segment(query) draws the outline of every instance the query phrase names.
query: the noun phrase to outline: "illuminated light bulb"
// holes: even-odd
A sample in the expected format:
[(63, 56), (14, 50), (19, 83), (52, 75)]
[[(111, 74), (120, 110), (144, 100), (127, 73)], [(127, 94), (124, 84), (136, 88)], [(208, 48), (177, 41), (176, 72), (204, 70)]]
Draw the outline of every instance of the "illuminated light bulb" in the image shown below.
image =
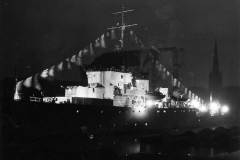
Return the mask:
[(221, 107), (220, 111), (222, 115), (223, 115), (229, 112), (229, 107), (225, 105)]
[(220, 105), (219, 104), (215, 102), (211, 102), (209, 106), (210, 114), (212, 114), (213, 115), (218, 113), (220, 108)]
[(207, 112), (208, 109), (207, 108), (205, 105), (202, 105), (199, 109), (200, 112)]
[(195, 99), (193, 99), (190, 103), (193, 109), (194, 108), (199, 109), (200, 107), (200, 102)]

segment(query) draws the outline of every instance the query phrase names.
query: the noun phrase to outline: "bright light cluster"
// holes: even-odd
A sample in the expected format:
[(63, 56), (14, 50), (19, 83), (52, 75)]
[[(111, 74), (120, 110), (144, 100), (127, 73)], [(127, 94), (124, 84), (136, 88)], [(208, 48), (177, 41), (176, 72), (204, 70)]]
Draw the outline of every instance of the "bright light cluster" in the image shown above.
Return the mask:
[(220, 108), (220, 104), (216, 102), (211, 102), (209, 105), (209, 111), (211, 115), (217, 115), (215, 114), (219, 113)]
[(211, 102), (207, 105), (201, 104), (198, 100), (194, 99), (192, 100), (191, 100), (189, 104), (191, 108), (195, 108), (199, 110), (200, 113), (204, 113), (209, 112), (211, 116), (218, 115), (224, 115), (228, 113), (230, 109), (229, 108), (227, 105), (221, 105), (220, 103), (216, 102)]
[(146, 116), (149, 109), (153, 107), (155, 104), (156, 106), (156, 102), (153, 100), (149, 100), (151, 99), (147, 100), (146, 99), (145, 103), (139, 103), (135, 105), (134, 105), (132, 109), (133, 109), (133, 116), (138, 118), (142, 118)]
[(203, 113), (205, 113), (209, 110), (208, 109), (206, 105), (202, 105), (199, 107), (199, 111)]
[[(209, 103), (210, 104), (205, 104), (201, 103), (198, 99), (192, 99), (185, 103), (187, 104), (191, 107), (189, 108), (194, 108), (198, 110), (198, 113), (203, 114), (208, 113), (212, 116), (220, 115), (224, 115), (228, 113), (229, 113), (230, 110), (228, 106), (226, 105), (222, 105), (219, 103), (214, 101)], [(133, 114), (135, 117), (142, 118), (146, 116), (149, 109), (150, 109), (158, 103), (153, 100), (146, 100), (145, 103), (145, 105), (141, 104), (142, 105), (135, 105), (133, 108)]]
[(193, 108), (199, 109), (201, 106), (200, 102), (195, 99), (194, 99), (190, 101), (190, 105), (192, 109)]
[(211, 102), (209, 106), (209, 110), (211, 115), (213, 116), (219, 114), (217, 115), (221, 114), (219, 115), (224, 115), (228, 113), (230, 109), (229, 108), (227, 105), (222, 105), (222, 107), (219, 103), (215, 102)]

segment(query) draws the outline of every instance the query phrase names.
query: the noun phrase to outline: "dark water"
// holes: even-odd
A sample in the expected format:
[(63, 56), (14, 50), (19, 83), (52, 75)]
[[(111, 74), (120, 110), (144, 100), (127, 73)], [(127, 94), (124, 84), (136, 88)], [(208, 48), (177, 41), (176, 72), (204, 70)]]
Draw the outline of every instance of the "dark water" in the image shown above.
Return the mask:
[(190, 131), (179, 134), (162, 133), (151, 135), (144, 135), (136, 133), (130, 135), (127, 132), (123, 134), (116, 133), (92, 134), (84, 134), (80, 132), (74, 132), (67, 134), (66, 133), (60, 134), (58, 133), (42, 137), (32, 139), (29, 137), (18, 139), (4, 146), (5, 159), (37, 159), (35, 160), (44, 159), (81, 159), (85, 160), (92, 159), (96, 160), (101, 159), (114, 159), (135, 160), (150, 159), (148, 160), (157, 159), (182, 159), (186, 160), (193, 159), (201, 160), (208, 159), (220, 160), (224, 159), (231, 160), (236, 160), (240, 159), (240, 145), (239, 141), (240, 129), (236, 127), (231, 129), (219, 128), (214, 130), (206, 129), (200, 131), (196, 133)]
[(206, 129), (199, 132), (198, 133), (188, 132), (178, 135), (161, 134), (157, 135), (149, 135), (142, 137), (133, 136), (109, 137), (105, 137), (102, 139), (105, 143), (105, 145), (112, 149), (113, 154), (114, 153), (123, 159), (186, 159), (224, 159), (235, 160), (240, 159), (240, 148), (239, 137), (236, 133), (230, 132), (233, 130), (227, 130), (222, 128), (218, 128), (217, 131), (213, 131)]
[[(136, 129), (125, 128), (123, 132), (112, 132), (93, 133), (85, 128), (80, 128), (81, 119), (77, 119), (80, 115), (76, 115), (74, 108), (61, 110), (60, 106), (56, 109), (52, 107), (47, 110), (41, 107), (29, 106), (24, 110), (19, 107), (18, 115), (11, 118), (3, 118), (7, 122), (3, 122), (3, 147), (4, 159), (26, 160), (27, 159), (35, 160), (48, 159), (55, 159), (59, 160), (66, 159), (91, 160), (110, 159), (135, 160), (142, 159), (146, 160), (159, 159), (195, 159), (199, 160), (210, 159), (214, 159), (218, 160), (224, 159), (235, 160), (240, 159), (240, 127), (231, 127), (226, 128), (220, 127), (212, 129), (203, 129), (196, 131), (186, 131), (179, 133), (172, 133), (161, 131), (153, 132), (147, 131), (147, 127), (140, 127)], [(14, 118), (20, 116), (20, 123)], [(56, 110), (59, 114), (60, 116), (56, 116)], [(20, 124), (24, 124), (22, 128)], [(75, 118), (74, 121), (70, 118)], [(116, 119), (120, 121), (122, 119)]]

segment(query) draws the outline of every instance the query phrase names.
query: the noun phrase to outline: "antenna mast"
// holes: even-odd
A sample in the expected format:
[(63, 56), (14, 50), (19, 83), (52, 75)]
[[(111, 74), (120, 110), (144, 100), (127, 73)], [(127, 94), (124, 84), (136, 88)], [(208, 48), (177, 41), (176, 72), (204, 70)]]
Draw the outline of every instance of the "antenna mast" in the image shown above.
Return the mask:
[(123, 6), (122, 4), (122, 9), (121, 11), (112, 13), (113, 15), (117, 15), (121, 14), (121, 24), (120, 26), (116, 25), (118, 26), (113, 26), (107, 29), (110, 29), (108, 30), (116, 29), (120, 29), (121, 31), (121, 40), (120, 38), (121, 48), (125, 47), (124, 46), (124, 32), (126, 28), (132, 27), (137, 25), (139, 24), (129, 24), (129, 25), (125, 23), (125, 15), (126, 13), (134, 11), (134, 9), (125, 10), (124, 4)]

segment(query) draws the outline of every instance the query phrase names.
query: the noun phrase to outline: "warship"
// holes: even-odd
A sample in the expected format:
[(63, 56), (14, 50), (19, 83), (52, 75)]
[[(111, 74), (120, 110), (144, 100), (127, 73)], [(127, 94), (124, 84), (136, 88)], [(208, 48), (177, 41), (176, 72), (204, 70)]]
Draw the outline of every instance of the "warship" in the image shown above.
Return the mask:
[[(20, 129), (22, 134), (26, 136), (47, 134), (52, 133), (63, 133), (73, 131), (81, 131), (81, 133), (85, 133), (91, 137), (95, 134), (113, 133), (120, 133), (151, 134), (164, 131), (165, 132), (178, 133), (189, 130), (196, 130), (200, 128), (206, 128), (206, 123), (210, 126), (214, 126), (215, 122), (209, 123), (212, 119), (214, 113), (209, 113), (210, 109), (201, 98), (190, 90), (180, 81), (180, 77), (176, 71), (176, 67), (169, 68), (167, 60), (163, 58), (162, 53), (166, 53), (175, 64), (178, 64), (178, 59), (174, 55), (181, 50), (175, 47), (160, 48), (153, 46), (145, 46), (144, 44), (130, 28), (138, 25), (136, 24), (129, 25), (125, 23), (125, 14), (135, 10), (125, 10), (124, 7), (121, 11), (112, 14), (121, 16), (121, 23), (116, 26), (108, 28), (107, 32), (103, 34), (92, 43), (70, 57), (48, 68), (25, 79), (16, 81), (14, 97), (14, 101), (9, 102), (10, 106), (7, 111), (15, 121), (15, 126)], [(221, 109), (218, 104), (216, 113), (223, 114), (228, 110)], [(69, 73), (73, 78), (73, 80), (67, 80)]]

